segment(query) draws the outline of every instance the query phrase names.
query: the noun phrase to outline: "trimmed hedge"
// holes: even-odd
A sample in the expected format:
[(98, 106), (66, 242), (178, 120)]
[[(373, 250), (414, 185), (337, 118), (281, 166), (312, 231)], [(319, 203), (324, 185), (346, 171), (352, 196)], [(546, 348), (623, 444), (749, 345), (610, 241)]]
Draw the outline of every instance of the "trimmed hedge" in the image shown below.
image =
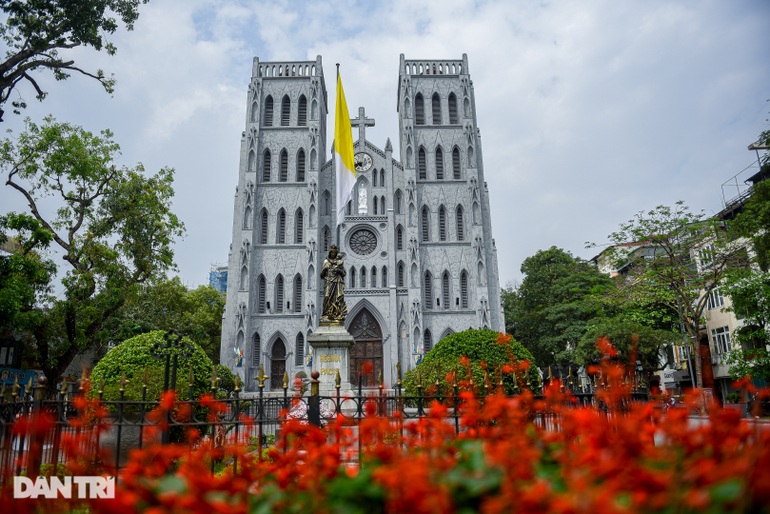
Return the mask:
[[(164, 340), (165, 331), (153, 331), (136, 336), (125, 341), (108, 352), (95, 366), (91, 375), (92, 385), (92, 393), (97, 393), (102, 379), (104, 379), (104, 400), (113, 401), (120, 399), (119, 382), (123, 371), (129, 381), (126, 387), (125, 400), (136, 401), (141, 400), (146, 369), (149, 377), (146, 400), (157, 400), (163, 389), (164, 381), (165, 359), (152, 356), (153, 345)], [(188, 379), (191, 367), (193, 376), (192, 393), (194, 399), (210, 390), (213, 364), (202, 348), (187, 337), (182, 339), (193, 346), (193, 355), (189, 358), (179, 357), (177, 371), (176, 391), (178, 399), (189, 399), (190, 386)]]
[[(407, 372), (403, 381), (406, 395), (416, 395), (418, 379), (422, 384), (424, 394), (451, 394), (452, 384), (447, 382), (447, 375), (455, 372), (460, 385), (467, 385), (469, 368), (473, 378), (474, 385), (478, 390), (484, 382), (484, 367), (488, 371), (493, 390), (502, 377), (505, 392), (510, 395), (520, 391), (522, 386), (526, 385), (534, 392), (539, 392), (541, 388), (540, 377), (532, 354), (522, 345), (509, 336), (489, 329), (471, 329), (452, 334), (439, 341), (424, 357), (417, 367)], [(529, 372), (522, 371), (524, 361), (529, 362)], [(460, 360), (464, 357), (468, 357), (468, 364), (464, 365)], [(440, 391), (435, 391), (435, 385), (438, 379)], [(516, 370), (515, 379), (512, 370)]]

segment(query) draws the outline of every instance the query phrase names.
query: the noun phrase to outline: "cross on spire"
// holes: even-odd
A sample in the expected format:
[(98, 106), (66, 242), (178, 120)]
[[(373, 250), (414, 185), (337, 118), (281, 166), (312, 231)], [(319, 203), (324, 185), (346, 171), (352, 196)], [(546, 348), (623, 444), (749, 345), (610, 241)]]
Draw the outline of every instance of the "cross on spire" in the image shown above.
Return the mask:
[(364, 107), (359, 107), (358, 116), (357, 118), (351, 119), (351, 125), (358, 125), (359, 137), (359, 141), (363, 142), (365, 139), (365, 126), (373, 127), (375, 124), (375, 120), (373, 119), (366, 118), (365, 113)]

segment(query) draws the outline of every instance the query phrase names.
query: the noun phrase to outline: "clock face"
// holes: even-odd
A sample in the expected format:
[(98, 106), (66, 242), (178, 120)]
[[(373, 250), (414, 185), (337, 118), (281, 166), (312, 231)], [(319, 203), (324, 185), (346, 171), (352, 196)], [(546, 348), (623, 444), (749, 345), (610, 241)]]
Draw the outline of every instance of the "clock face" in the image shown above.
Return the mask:
[(354, 155), (354, 161), (356, 172), (364, 172), (370, 169), (373, 163), (372, 158), (368, 153), (360, 152)]

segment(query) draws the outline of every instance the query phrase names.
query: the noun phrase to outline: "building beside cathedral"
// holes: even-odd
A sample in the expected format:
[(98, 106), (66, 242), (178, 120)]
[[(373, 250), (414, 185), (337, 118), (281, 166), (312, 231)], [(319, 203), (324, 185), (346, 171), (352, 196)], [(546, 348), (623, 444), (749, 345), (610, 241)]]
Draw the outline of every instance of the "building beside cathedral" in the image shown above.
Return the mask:
[(489, 205), (473, 91), (466, 54), (459, 60), (408, 60), (401, 54), (398, 83), (399, 155), (394, 155), (390, 138), (383, 148), (366, 139), (366, 128), (374, 125), (361, 107), (353, 124), (358, 179), (343, 223), (337, 228), (334, 165), (326, 130), (329, 109), (334, 109), (334, 90), (329, 96), (320, 55), (315, 61), (261, 62), (255, 57), (248, 92), (245, 129), (242, 135), (239, 179), (234, 201), (233, 234), (228, 266), (227, 298), (222, 331), (221, 362), (239, 374), (249, 390), (254, 390), (260, 364), (265, 368), (268, 389), (280, 389), (284, 373), (310, 372), (307, 339), (319, 326), (324, 286), (318, 274), (331, 244), (338, 244), (345, 257), (347, 317), (345, 326), (357, 341), (351, 352), (351, 383), (356, 384), (364, 361), (373, 362), (374, 372), (362, 377), (365, 386), (374, 386), (380, 371), (388, 388), (398, 380), (397, 362), (405, 373), (445, 335), (470, 328), (486, 327), (504, 330), (495, 244), (492, 236)]

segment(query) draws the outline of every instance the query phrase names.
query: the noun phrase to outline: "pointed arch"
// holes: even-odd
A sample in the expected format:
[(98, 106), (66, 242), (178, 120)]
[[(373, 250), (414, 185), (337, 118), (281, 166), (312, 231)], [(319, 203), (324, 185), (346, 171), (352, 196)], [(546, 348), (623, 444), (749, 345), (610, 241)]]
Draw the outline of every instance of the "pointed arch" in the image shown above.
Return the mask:
[(402, 225), (399, 224), (396, 229), (396, 249), (399, 250), (403, 250), (404, 248), (404, 231)]
[(327, 216), (331, 214), (331, 199), (330, 192), (326, 189), (323, 194), (323, 210), (322, 214)]
[(395, 214), (402, 214), (402, 193), (400, 189), (397, 189), (395, 194), (394, 201), (394, 210)]
[(284, 279), (282, 274), (277, 274), (274, 284), (274, 297), (275, 305), (274, 312), (279, 313), (284, 313)]
[(425, 329), (423, 339), (423, 347), (424, 353), (427, 353), (432, 350), (433, 346), (433, 341), (431, 332), (429, 329)]
[(414, 261), (411, 265), (411, 270), (410, 274), (411, 280), (411, 287), (415, 288), (420, 287), (420, 279), (418, 271), (417, 265)]
[(440, 341), (446, 337), (453, 334), (454, 332), (455, 331), (450, 328), (448, 328), (444, 330), (439, 339), (439, 341)]
[(403, 261), (399, 261), (397, 268), (397, 287), (405, 287), (405, 282), (404, 278), (405, 270), (404, 262)]
[(295, 213), (295, 218), (294, 229), (295, 227), (294, 242), (296, 244), (302, 244), (304, 239), (304, 214), (302, 209), (300, 206)]
[(424, 308), (431, 311), (433, 303), (432, 282), (432, 275), (430, 271), (426, 271), (423, 278), (423, 294)]
[(241, 269), (239, 280), (239, 290), (247, 290), (248, 282), (248, 269), (246, 265), (243, 265)]
[(278, 213), (276, 223), (276, 244), (285, 244), (286, 234), (286, 214), (285, 209), (281, 208)]
[(479, 261), (477, 266), (478, 278), (477, 276), (479, 286), (483, 286), (484, 284), (484, 266), (483, 262)]
[(385, 187), (386, 186), (384, 177), (385, 173), (384, 169), (381, 169), (380, 172), (380, 181), (381, 187)]
[(366, 267), (362, 266), (360, 270), (360, 287), (362, 288), (366, 288), (367, 286), (367, 272)]
[[(388, 337), (383, 332), (383, 326), (387, 326), (377, 310), (367, 300), (361, 300), (346, 318), (351, 319), (347, 329), (356, 342), (350, 350), (350, 375), (352, 383), (366, 387), (376, 387), (378, 383), (378, 377), (383, 373), (383, 340)], [(360, 373), (368, 368), (372, 372)]]
[(357, 273), (356, 268), (351, 266), (349, 274), (349, 287), (352, 289), (356, 288), (356, 283)]
[(436, 148), (435, 155), (436, 177), (437, 180), (444, 180), (444, 162), (443, 151), (440, 145)]
[(474, 225), (479, 225), (481, 222), (481, 214), (479, 204), (477, 201), (474, 201), (472, 206), (473, 212), (473, 221)]
[(370, 281), (372, 289), (377, 287), (377, 268), (373, 265), (370, 272)]
[(266, 127), (271, 127), (273, 124), (273, 118), (274, 102), (272, 96), (268, 95), (265, 99), (265, 105), (263, 115), (263, 125)]
[(254, 332), (252, 339), (252, 366), (255, 368), (259, 368), (261, 360), (261, 338), (258, 332)]
[(299, 367), (304, 366), (305, 352), (305, 338), (303, 333), (299, 332), (296, 337), (295, 342), (295, 352), (294, 350), (295, 358), (295, 366)]
[(380, 198), (380, 208), (381, 214), (385, 215), (386, 213), (386, 205), (385, 198), (386, 197), (382, 196)]
[(473, 161), (473, 147), (469, 145), (467, 153), (468, 159), (468, 167), (471, 168), (475, 167)]
[(256, 101), (255, 101), (251, 104), (250, 120), (253, 124), (254, 123), (258, 121), (257, 115), (258, 117), (258, 105)]
[(457, 103), (457, 98), (454, 92), (449, 94), (448, 101), (449, 120), (449, 124), (458, 124), (459, 122), (458, 118)]
[(269, 216), (266, 208), (262, 208), (260, 214), (259, 240), (259, 243), (264, 245), (268, 244), (268, 220)]
[(456, 237), (458, 241), (464, 241), (465, 237), (464, 216), (464, 210), (462, 205), (458, 205), (456, 209)]
[(414, 103), (415, 105), (415, 125), (425, 125), (424, 105), (424, 101), (423, 97), (421, 93), (417, 93)]
[(467, 309), (469, 305), (469, 301), (468, 294), (469, 296), (468, 285), (468, 274), (466, 270), (462, 270), (460, 278), (460, 307), (463, 309)]
[(280, 164), (279, 171), (279, 182), (287, 182), (288, 178), (288, 154), (287, 149), (283, 148), (280, 153), (279, 160)]
[(441, 100), (439, 94), (436, 92), (434, 92), (431, 99), (432, 107), (432, 117), (433, 125), (442, 125)]
[(462, 178), (461, 165), (461, 159), (459, 147), (455, 146), (452, 152), (452, 160), (453, 178), (457, 180)]
[(383, 266), (382, 268), (381, 277), (381, 287), (385, 288), (388, 287), (388, 281), (387, 266)]
[(298, 106), (298, 115), (297, 126), (307, 126), (307, 99), (304, 94), (299, 97)]
[(255, 150), (250, 150), (248, 156), (247, 166), (247, 170), (251, 172), (256, 172), (256, 155), (254, 151)]
[(318, 119), (318, 104), (317, 100), (314, 99), (311, 104), (311, 119), (316, 120)]
[(252, 214), (252, 210), (250, 205), (247, 205), (244, 211), (243, 224), (243, 228), (246, 229), (250, 229), (251, 227)]
[(313, 289), (314, 285), (313, 285), (315, 274), (314, 267), (312, 264), (308, 266), (308, 274), (307, 289)]
[(427, 176), (426, 153), (424, 147), (420, 146), (418, 153), (418, 178), (421, 180), (426, 180)]
[(266, 313), (266, 280), (264, 275), (260, 274), (257, 280), (257, 312), (261, 314)]
[(300, 313), (302, 308), (302, 278), (301, 274), (297, 273), (294, 278), (293, 285), (293, 313)]
[(438, 217), (439, 241), (446, 241), (447, 239), (446, 214), (446, 210), (444, 205), (440, 205), (439, 210)]
[(328, 252), (330, 247), (331, 235), (330, 230), (328, 226), (324, 226), (323, 237), (323, 250), (324, 252)]
[(296, 182), (305, 182), (306, 162), (304, 149), (300, 148), (297, 153), (296, 164)]
[(281, 106), (281, 126), (289, 126), (290, 124), (291, 101), (288, 95), (284, 95), (282, 99)]
[(450, 279), (449, 272), (445, 270), (442, 276), (442, 305), (444, 309), (449, 309), (451, 304), (450, 295)]
[(430, 242), (430, 225), (429, 210), (427, 205), (423, 205), (421, 212), (421, 237), (423, 242)]
[(262, 178), (263, 182), (269, 182), (271, 179), (271, 153), (269, 149), (265, 149), (263, 153), (262, 174)]

